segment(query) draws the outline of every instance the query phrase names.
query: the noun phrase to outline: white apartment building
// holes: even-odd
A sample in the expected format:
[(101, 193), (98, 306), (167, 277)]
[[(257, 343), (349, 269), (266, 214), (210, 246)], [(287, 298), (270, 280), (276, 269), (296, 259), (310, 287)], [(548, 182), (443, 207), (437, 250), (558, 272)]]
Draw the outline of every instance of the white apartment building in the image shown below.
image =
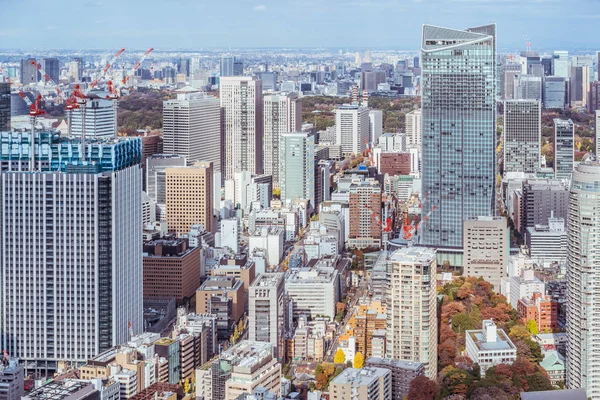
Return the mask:
[(268, 342), (272, 344), (276, 355), (279, 355), (279, 349), (285, 338), (287, 323), (287, 298), (285, 294), (285, 282), (284, 273), (265, 273), (257, 276), (252, 283), (249, 289), (249, 331), (248, 336), (249, 340), (254, 341)]
[(278, 189), (280, 181), (279, 177), (280, 169), (280, 140), (282, 133), (301, 132), (302, 128), (302, 103), (300, 98), (294, 93), (289, 94), (268, 94), (264, 96), (264, 124), (264, 147), (263, 151), (264, 161), (264, 166), (263, 170), (265, 175), (271, 175), (273, 179), (273, 184)]
[(490, 367), (500, 364), (511, 364), (517, 359), (517, 349), (509, 337), (502, 329), (498, 329), (492, 320), (482, 320), (482, 329), (478, 330), (469, 330), (465, 331), (466, 345), (466, 352), (469, 358), (480, 365), (481, 369), (481, 376), (484, 377), (486, 370)]
[(383, 114), (382, 110), (369, 110), (369, 136), (370, 134), (369, 142), (374, 144), (378, 142), (379, 137), (382, 135), (383, 127)]
[(393, 396), (392, 387), (392, 371), (389, 369), (373, 367), (368, 366), (360, 369), (348, 368), (330, 382), (330, 400), (344, 400), (348, 399), (359, 400), (392, 400)]
[(283, 257), (284, 245), (284, 231), (280, 228), (261, 227), (256, 229), (255, 231), (251, 233), (248, 240), (249, 244), (249, 252), (252, 253), (257, 249), (263, 249), (266, 253), (266, 260), (269, 266), (277, 266)]
[(223, 111), (223, 123), (224, 179), (233, 179), (235, 171), (249, 171), (255, 175), (261, 174), (263, 169), (263, 106), (262, 81), (255, 77), (243, 76), (221, 77), (219, 88), (220, 92), (220, 104)]
[(510, 281), (509, 300), (514, 309), (517, 309), (518, 303), (519, 300), (524, 297), (530, 299), (534, 293), (545, 293), (545, 284), (539, 278), (535, 277), (533, 269), (521, 270), (521, 276), (511, 276)]
[(326, 316), (332, 319), (336, 316), (336, 311), (335, 307), (340, 298), (339, 282), (340, 278), (337, 270), (334, 266), (329, 266), (324, 262), (318, 262), (315, 266), (289, 269), (286, 274), (285, 288), (293, 307), (293, 319), (305, 315), (313, 320), (317, 316)]
[(406, 127), (407, 141), (409, 145), (416, 145), (420, 148), (422, 141), (422, 113), (420, 109), (409, 112), (406, 115), (406, 120), (405, 125)]
[(222, 146), (221, 139), (221, 113), (219, 100), (189, 87), (185, 87), (176, 91), (178, 98), (164, 101), (163, 106), (163, 153), (184, 156), (190, 165), (198, 161), (212, 162), (214, 172), (220, 172), (222, 160), (221, 153)]
[(341, 145), (342, 152), (342, 156), (362, 153), (366, 148), (369, 141), (369, 135), (370, 125), (369, 112), (368, 108), (355, 105), (344, 105), (336, 110), (336, 144)]
[(600, 293), (597, 285), (600, 279), (598, 268), (600, 264), (600, 164), (595, 160), (581, 163), (575, 169), (571, 180), (568, 221), (569, 232), (567, 266), (567, 346), (566, 351), (567, 365), (566, 384), (567, 388), (583, 388), (592, 399), (600, 398), (600, 334)]
[(389, 255), (387, 305), (387, 358), (404, 361), (415, 361), (423, 364), (426, 376), (433, 380), (437, 375), (437, 309), (436, 282), (435, 277), (437, 265), (436, 260), (436, 251), (430, 248), (420, 247), (407, 247), (395, 251)]

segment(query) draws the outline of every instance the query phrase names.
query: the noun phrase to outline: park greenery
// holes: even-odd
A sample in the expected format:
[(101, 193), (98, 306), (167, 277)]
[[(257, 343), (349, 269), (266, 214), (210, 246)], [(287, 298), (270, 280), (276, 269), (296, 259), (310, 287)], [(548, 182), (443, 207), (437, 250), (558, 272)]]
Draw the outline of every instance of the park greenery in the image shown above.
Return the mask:
[[(492, 285), (481, 278), (467, 277), (460, 277), (438, 289), (438, 293), (442, 298), (441, 315), (438, 350), (438, 376), (436, 382), (425, 377), (420, 377), (412, 382), (409, 396), (410, 400), (434, 400), (443, 399), (453, 395), (459, 398), (480, 399), (516, 399), (521, 391), (541, 391), (554, 389), (547, 374), (539, 365), (543, 358), (540, 345), (532, 339), (533, 327), (525, 325), (517, 319), (517, 314), (503, 295), (495, 293)], [(492, 319), (498, 327), (506, 332), (517, 349), (517, 359), (512, 365), (500, 364), (487, 370), (485, 377), (481, 377), (480, 367), (464, 355), (465, 345), (465, 330), (480, 329), (482, 320)]]
[(154, 130), (162, 128), (163, 124), (163, 102), (173, 98), (173, 94), (165, 90), (141, 89), (119, 99), (118, 124), (118, 128), (119, 132), (129, 134), (135, 133), (136, 130)]

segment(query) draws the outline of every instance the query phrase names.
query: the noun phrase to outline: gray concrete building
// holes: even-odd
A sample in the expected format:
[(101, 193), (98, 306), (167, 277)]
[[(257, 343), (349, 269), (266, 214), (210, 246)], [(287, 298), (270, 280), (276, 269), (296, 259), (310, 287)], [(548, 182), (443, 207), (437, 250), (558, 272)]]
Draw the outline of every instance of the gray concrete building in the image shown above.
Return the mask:
[(569, 193), (566, 187), (558, 180), (540, 179), (531, 179), (523, 182), (521, 212), (520, 218), (521, 224), (520, 232), (525, 232), (527, 227), (532, 227), (536, 225), (548, 225), (548, 219), (552, 216), (560, 218), (567, 218)]
[(514, 172), (535, 173), (538, 169), (540, 165), (541, 127), (541, 103), (536, 100), (513, 100), (511, 101), (506, 101), (504, 107), (504, 172)]

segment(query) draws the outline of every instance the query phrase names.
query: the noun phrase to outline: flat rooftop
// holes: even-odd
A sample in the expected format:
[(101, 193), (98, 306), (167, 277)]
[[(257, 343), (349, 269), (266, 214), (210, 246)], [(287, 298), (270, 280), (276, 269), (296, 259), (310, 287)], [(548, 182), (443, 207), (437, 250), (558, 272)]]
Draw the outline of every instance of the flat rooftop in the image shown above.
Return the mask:
[(271, 343), (245, 340), (243, 340), (220, 354), (219, 359), (229, 361), (234, 367), (238, 367), (250, 369), (259, 364), (267, 357), (272, 357), (273, 353), (273, 346)]
[(506, 350), (516, 350), (515, 346), (502, 329), (497, 329), (497, 340), (494, 342), (485, 342), (484, 330), (469, 330), (465, 332), (473, 341), (477, 347), (481, 351)]
[(345, 370), (331, 382), (339, 385), (340, 384), (351, 384), (356, 387), (370, 384), (370, 383), (379, 378), (391, 373), (392, 372), (388, 369), (373, 367), (365, 367), (361, 369), (349, 368)]
[(393, 262), (410, 263), (416, 263), (427, 264), (431, 262), (436, 259), (436, 251), (437, 250), (425, 247), (411, 246), (412, 247), (407, 247), (396, 250), (389, 256), (389, 261)]
[(260, 274), (254, 281), (251, 285), (251, 287), (276, 287), (279, 281), (283, 279), (284, 273), (266, 273), (264, 274)]

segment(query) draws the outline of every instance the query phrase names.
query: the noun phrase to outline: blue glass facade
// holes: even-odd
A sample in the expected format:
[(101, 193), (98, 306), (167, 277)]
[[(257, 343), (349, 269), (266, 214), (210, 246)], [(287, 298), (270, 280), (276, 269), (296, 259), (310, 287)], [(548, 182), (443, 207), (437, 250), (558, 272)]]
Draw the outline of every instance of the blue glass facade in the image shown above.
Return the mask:
[(462, 31), (425, 25), (423, 29), (423, 38), (421, 54), (422, 72), (422, 139), (423, 193), (428, 196), (423, 205), (424, 216), (432, 211), (427, 221), (422, 225), (421, 240), (423, 245), (447, 248), (463, 248), (463, 222), (477, 216), (493, 215), (495, 196), (496, 90), (496, 47), (495, 24)]
[[(142, 155), (142, 138), (113, 139), (94, 139), (86, 141), (86, 160), (82, 161), (82, 144), (80, 139), (71, 139), (65, 138), (53, 132), (37, 132), (35, 140), (36, 146), (35, 151), (37, 164), (40, 171), (54, 171), (80, 173), (93, 173), (117, 171), (141, 163)], [(31, 136), (29, 132), (0, 132), (0, 162), (13, 161), (27, 162), (30, 158)]]

